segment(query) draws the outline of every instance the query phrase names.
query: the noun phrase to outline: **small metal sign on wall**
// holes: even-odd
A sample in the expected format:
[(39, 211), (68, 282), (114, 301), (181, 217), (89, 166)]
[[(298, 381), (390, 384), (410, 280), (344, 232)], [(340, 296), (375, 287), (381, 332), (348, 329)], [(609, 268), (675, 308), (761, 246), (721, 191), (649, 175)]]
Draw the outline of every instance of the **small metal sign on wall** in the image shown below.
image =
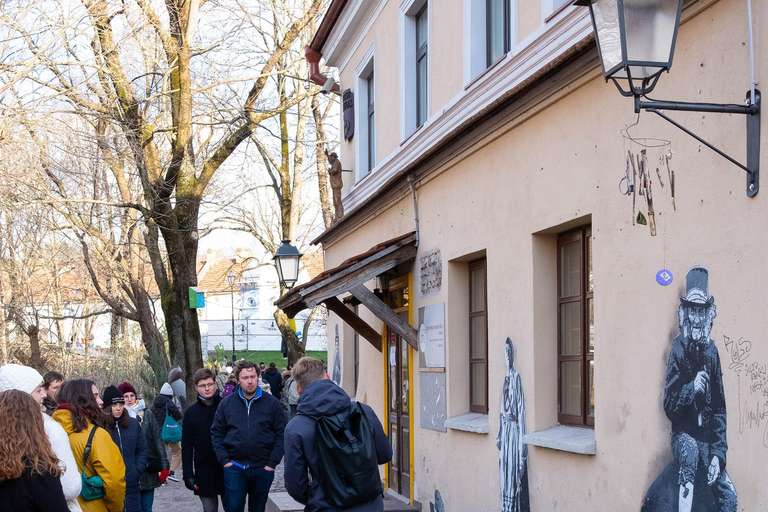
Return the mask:
[(342, 97), (344, 128), (344, 139), (349, 140), (353, 137), (355, 128), (354, 115), (354, 94), (350, 89), (346, 89), (343, 93)]

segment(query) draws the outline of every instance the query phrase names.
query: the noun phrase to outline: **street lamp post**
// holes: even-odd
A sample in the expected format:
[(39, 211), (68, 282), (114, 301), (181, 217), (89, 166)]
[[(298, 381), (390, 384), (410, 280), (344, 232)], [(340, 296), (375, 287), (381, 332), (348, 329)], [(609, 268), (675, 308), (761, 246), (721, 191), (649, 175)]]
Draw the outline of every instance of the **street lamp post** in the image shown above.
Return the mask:
[(236, 361), (235, 340), (234, 310), (233, 287), (234, 282), (236, 277), (234, 273), (230, 272), (227, 277), (230, 286), (231, 306), (232, 337), (232, 363), (234, 367)]

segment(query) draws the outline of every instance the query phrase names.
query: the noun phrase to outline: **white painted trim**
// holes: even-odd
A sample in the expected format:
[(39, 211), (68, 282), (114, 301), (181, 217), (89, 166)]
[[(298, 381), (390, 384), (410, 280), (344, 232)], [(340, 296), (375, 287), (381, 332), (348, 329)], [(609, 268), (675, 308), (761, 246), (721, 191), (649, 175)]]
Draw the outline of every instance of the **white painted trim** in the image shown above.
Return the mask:
[(595, 455), (596, 451), (595, 430), (588, 428), (579, 428), (559, 425), (552, 428), (527, 434), (522, 438), (525, 444), (585, 455)]
[[(355, 135), (354, 139), (355, 155), (355, 165), (354, 174), (356, 184), (368, 176), (372, 175), (374, 170), (368, 171), (368, 132), (367, 103), (368, 89), (367, 80), (373, 72), (374, 78), (374, 102), (375, 116), (374, 121), (379, 118), (375, 111), (380, 107), (377, 98), (379, 90), (376, 84), (376, 61), (375, 57), (376, 47), (376, 41), (374, 40), (358, 64), (355, 68), (355, 94), (357, 98), (355, 108)], [(377, 128), (374, 138), (378, 135), (379, 130)], [(374, 139), (374, 149), (377, 143)], [(349, 190), (355, 190), (355, 186)]]
[(591, 33), (592, 27), (588, 10), (572, 8), (564, 11), (546, 26), (542, 26), (529, 37), (522, 41), (498, 64), (489, 72), (449, 101), (412, 136), (386, 157), (378, 156), (375, 170), (349, 190), (344, 200), (344, 211), (349, 211), (358, 206), (377, 191), (399, 171), (413, 161), (418, 159), (452, 133), (456, 127), (487, 107), (504, 94), (529, 78)]
[(344, 70), (362, 43), (363, 39), (367, 35), (386, 4), (386, 0), (354, 0), (353, 4), (346, 7), (331, 31), (328, 38), (322, 48), (322, 53), (328, 66), (337, 68), (340, 72)]

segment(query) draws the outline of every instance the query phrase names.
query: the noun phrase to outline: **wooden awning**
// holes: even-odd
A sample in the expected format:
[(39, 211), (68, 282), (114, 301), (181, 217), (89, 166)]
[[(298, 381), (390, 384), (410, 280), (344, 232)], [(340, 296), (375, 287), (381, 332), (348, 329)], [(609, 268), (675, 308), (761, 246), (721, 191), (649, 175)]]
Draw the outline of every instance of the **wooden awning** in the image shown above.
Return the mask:
[(414, 258), (417, 252), (415, 231), (407, 234), (379, 244), (368, 251), (348, 259), (338, 266), (325, 271), (310, 281), (292, 289), (275, 303), (281, 309), (291, 318), (304, 309), (311, 308), (321, 303), (325, 305), (380, 351), (382, 350), (382, 337), (378, 332), (342, 303), (337, 297), (343, 294), (350, 293), (371, 311), (376, 316), (396, 332), (412, 346), (418, 350), (418, 332), (400, 317), (365, 286), (366, 282), (391, 269)]

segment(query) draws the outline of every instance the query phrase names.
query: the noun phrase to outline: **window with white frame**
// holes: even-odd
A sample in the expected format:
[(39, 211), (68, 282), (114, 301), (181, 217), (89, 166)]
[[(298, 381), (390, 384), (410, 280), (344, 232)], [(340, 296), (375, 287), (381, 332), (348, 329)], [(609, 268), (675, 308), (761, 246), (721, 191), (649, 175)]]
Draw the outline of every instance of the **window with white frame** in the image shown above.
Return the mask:
[(556, 14), (563, 10), (567, 6), (573, 3), (574, 0), (542, 0), (542, 14), (543, 22), (547, 22)]
[(355, 148), (356, 148), (356, 176), (359, 181), (366, 176), (376, 167), (376, 94), (374, 66), (374, 46), (372, 46), (356, 69), (356, 93), (355, 124), (357, 128)]
[[(512, 48), (516, 42), (517, 32), (516, 0), (465, 0), (464, 9), (464, 34), (465, 38), (464, 53), (464, 80), (467, 85), (489, 67), (503, 58)], [(559, 0), (542, 0), (546, 2)]]
[(403, 2), (400, 6), (400, 26), (401, 46), (400, 61), (401, 123), (401, 138), (404, 139), (411, 135), (416, 129), (425, 123), (429, 116), (429, 12), (427, 0), (411, 0)]

